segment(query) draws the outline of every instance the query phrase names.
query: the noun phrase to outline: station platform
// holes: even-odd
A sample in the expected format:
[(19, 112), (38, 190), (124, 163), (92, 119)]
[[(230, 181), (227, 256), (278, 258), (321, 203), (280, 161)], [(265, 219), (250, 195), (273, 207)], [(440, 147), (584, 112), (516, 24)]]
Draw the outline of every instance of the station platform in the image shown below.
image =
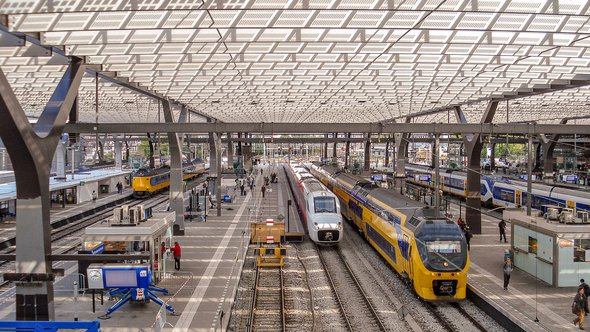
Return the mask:
[[(509, 223), (506, 228), (508, 243), (499, 242), (499, 234), (498, 219), (482, 213), (482, 235), (476, 235), (471, 239), (470, 264), (468, 286), (473, 295), (477, 298), (481, 298), (486, 304), (499, 311), (510, 320), (514, 322), (514, 332), (520, 328), (525, 331), (572, 331), (579, 330), (573, 323), (574, 316), (571, 312), (571, 306), (578, 287), (554, 287), (517, 268), (513, 270), (507, 292), (503, 290), (503, 271), (504, 251), (510, 249), (511, 236)], [(451, 204), (451, 212), (456, 220), (459, 215), (459, 205)], [(580, 277), (590, 280), (590, 275)], [(465, 219), (465, 207), (462, 211)]]
[[(130, 170), (118, 170), (112, 169), (102, 169), (79, 173), (75, 173), (74, 179), (71, 178), (71, 175), (68, 175), (65, 180), (56, 179), (56, 177), (50, 177), (50, 191), (55, 191), (68, 188), (87, 185), (91, 187), (87, 189), (91, 194), (92, 190), (98, 190), (98, 185), (94, 188), (92, 188), (92, 183), (101, 183), (106, 180), (116, 179), (114, 184), (108, 183), (113, 188), (117, 181), (124, 183), (124, 177), (130, 174)], [(8, 183), (0, 184), (0, 201), (12, 200), (16, 199), (16, 182), (10, 182)]]
[[(207, 331), (224, 330), (227, 326), (249, 241), (249, 224), (272, 218), (276, 220), (279, 214), (286, 215), (287, 200), (291, 198), (285, 175), (277, 166), (278, 183), (271, 183), (263, 199), (261, 191), (264, 175), (258, 174), (253, 192), (248, 189), (243, 197), (237, 190), (235, 198), (231, 203), (222, 203), (222, 216), (216, 216), (216, 209), (208, 206), (206, 222), (185, 222), (185, 235), (173, 238), (181, 245), (182, 255), (180, 271), (175, 271), (158, 285), (169, 290), (171, 294), (160, 297), (175, 309), (176, 315), (166, 314), (165, 331)], [(95, 320), (116, 302), (105, 297), (102, 305), (98, 294), (95, 299), (96, 311), (92, 313), (92, 296), (88, 290), (74, 302), (72, 281), (77, 277), (77, 266), (70, 262), (54, 264), (66, 270), (65, 276), (56, 281), (56, 293), (55, 304), (56, 320), (72, 320), (76, 314), (80, 321)], [(110, 319), (101, 320), (101, 330), (106, 331), (137, 330), (151, 330), (162, 320), (156, 318), (161, 311), (159, 305), (151, 304), (127, 304), (112, 314)], [(13, 304), (3, 303), (0, 296), (0, 319), (13, 319)], [(298, 215), (292, 210), (290, 218), (293, 230), (302, 228), (295, 223), (300, 223)], [(222, 188), (233, 185), (236, 177), (228, 175), (222, 178)], [(262, 166), (263, 174), (269, 175), (269, 167)]]

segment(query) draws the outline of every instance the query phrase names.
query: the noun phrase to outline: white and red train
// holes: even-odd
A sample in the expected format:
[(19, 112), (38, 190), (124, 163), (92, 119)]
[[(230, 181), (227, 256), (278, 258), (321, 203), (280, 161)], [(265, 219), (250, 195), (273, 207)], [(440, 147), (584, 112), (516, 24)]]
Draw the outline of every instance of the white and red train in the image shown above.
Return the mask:
[(337, 197), (303, 167), (301, 166), (285, 165), (287, 176), (293, 190), (296, 203), (298, 206), (302, 220), (311, 240), (318, 244), (336, 244), (343, 238), (343, 230), (342, 217), (340, 211), (340, 205)]

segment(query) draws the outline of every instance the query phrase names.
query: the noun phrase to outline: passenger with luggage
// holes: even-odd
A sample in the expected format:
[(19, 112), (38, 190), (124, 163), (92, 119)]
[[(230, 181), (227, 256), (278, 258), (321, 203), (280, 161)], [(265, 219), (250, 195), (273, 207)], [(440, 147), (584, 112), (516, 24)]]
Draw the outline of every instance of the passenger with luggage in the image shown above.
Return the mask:
[(587, 309), (587, 302), (586, 295), (584, 291), (584, 287), (579, 287), (576, 295), (572, 304), (572, 313), (577, 316), (573, 321), (574, 325), (579, 326), (579, 329), (584, 330), (584, 323), (585, 313)]

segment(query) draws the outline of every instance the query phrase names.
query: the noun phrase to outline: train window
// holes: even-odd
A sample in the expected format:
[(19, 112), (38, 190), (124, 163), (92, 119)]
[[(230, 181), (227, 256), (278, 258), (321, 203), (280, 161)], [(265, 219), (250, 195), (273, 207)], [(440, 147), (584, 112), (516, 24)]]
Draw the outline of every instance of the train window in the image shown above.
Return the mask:
[(461, 253), (461, 241), (429, 241), (425, 243), (429, 252), (444, 254)]
[(495, 197), (501, 199), (499, 200), (510, 202), (514, 202), (514, 192), (510, 190), (503, 190), (498, 188), (494, 188), (495, 196), (494, 194)]
[[(573, 261), (576, 262), (585, 262), (590, 260), (590, 257), (586, 257), (586, 251), (590, 249), (590, 239), (575, 239), (573, 240), (574, 250), (574, 254)], [(562, 245), (561, 243), (568, 242), (572, 243), (571, 242), (571, 240), (561, 240), (560, 243), (561, 241), (560, 246)]]
[(323, 196), (321, 197), (315, 197), (314, 200), (314, 207), (315, 213), (336, 213), (336, 203), (334, 197), (331, 197)]
[(412, 217), (409, 222), (409, 224), (413, 225), (414, 226), (418, 226), (420, 224), (420, 220), (414, 217)]

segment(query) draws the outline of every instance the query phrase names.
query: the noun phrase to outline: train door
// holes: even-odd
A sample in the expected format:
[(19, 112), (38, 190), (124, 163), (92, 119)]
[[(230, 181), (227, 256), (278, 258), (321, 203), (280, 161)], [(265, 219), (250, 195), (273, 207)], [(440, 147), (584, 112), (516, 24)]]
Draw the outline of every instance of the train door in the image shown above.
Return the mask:
[[(402, 239), (403, 237), (403, 242), (402, 246), (407, 247), (405, 248), (399, 248), (402, 254), (400, 255), (403, 263), (403, 270), (409, 279), (411, 279), (411, 256), (409, 252), (409, 251), (411, 247), (409, 238), (407, 234), (403, 234)], [(408, 251), (406, 255), (408, 256), (404, 257), (404, 249)]]
[(516, 206), (521, 206), (521, 195), (522, 197), (521, 191), (517, 191), (519, 190), (515, 191), (515, 202)]

